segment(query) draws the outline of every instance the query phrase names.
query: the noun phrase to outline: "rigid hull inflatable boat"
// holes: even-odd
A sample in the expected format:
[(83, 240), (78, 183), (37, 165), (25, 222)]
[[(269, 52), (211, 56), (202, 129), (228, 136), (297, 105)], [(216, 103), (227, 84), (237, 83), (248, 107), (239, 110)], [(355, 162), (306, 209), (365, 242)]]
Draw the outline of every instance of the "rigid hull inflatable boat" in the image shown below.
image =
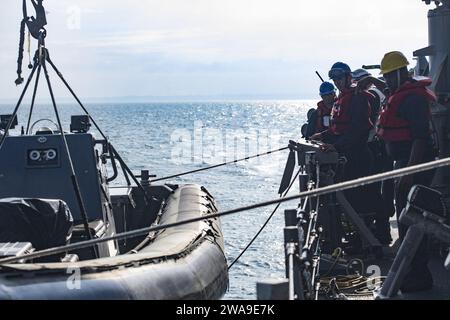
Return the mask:
[[(23, 0), (24, 17), (21, 27), (17, 84), (22, 84), (21, 65), (26, 26), (38, 43), (28, 79), (13, 113), (1, 116), (0, 131), (0, 299), (216, 299), (222, 297), (228, 286), (228, 273), (221, 227), (214, 198), (204, 188), (197, 185), (155, 185), (146, 169), (138, 176), (133, 173), (80, 101), (51, 59), (45, 44), (47, 32), (44, 27), (47, 23), (42, 2), (34, 3), (37, 18), (27, 16), (27, 4)], [(65, 131), (61, 122), (48, 71), (49, 66), (53, 69), (83, 110), (85, 114), (71, 117), (70, 131)], [(45, 76), (54, 109), (56, 121), (41, 118), (30, 125), (41, 71)], [(35, 74), (35, 84), (26, 129), (22, 126), (21, 134), (13, 135), (11, 129), (18, 125), (17, 115), (23, 99)], [(120, 170), (124, 174), (125, 187), (112, 187), (112, 182), (118, 178)], [(97, 139), (89, 131), (92, 123), (101, 137)], [(43, 121), (51, 122), (54, 128), (40, 126)]]
[[(195, 185), (150, 185), (145, 170), (141, 176), (140, 186), (109, 187), (105, 167), (101, 160), (109, 156), (95, 148), (96, 144), (104, 145), (105, 141), (96, 141), (90, 133), (71, 133), (66, 135), (81, 193), (86, 208), (89, 231), (95, 240), (150, 226), (164, 225), (192, 218), (205, 217), (204, 220), (150, 233), (144, 236), (101, 242), (93, 246), (28, 260), (24, 259), (0, 266), (0, 298), (7, 299), (214, 299), (222, 296), (228, 286), (228, 276), (221, 229), (218, 218), (208, 220), (208, 215), (218, 212), (214, 200), (205, 188)], [(1, 258), (20, 257), (27, 253), (84, 241), (88, 239), (74, 192), (70, 188), (69, 164), (62, 151), (63, 146), (59, 135), (40, 134), (39, 130), (36, 135), (8, 137), (0, 151), (0, 199), (0, 247)], [(42, 159), (34, 160), (38, 152)], [(144, 193), (151, 200), (146, 201)]]

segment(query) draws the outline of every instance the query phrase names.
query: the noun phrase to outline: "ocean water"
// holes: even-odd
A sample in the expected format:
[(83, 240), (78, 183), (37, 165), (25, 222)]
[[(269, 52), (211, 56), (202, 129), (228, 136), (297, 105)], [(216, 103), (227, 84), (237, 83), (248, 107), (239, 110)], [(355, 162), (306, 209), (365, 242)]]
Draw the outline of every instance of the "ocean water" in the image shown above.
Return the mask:
[[(307, 111), (314, 106), (314, 101), (254, 101), (246, 102), (170, 103), (126, 104), (85, 104), (91, 114), (133, 171), (137, 173), (143, 168), (160, 177), (171, 175), (287, 146), (289, 140), (301, 138), (301, 126), (305, 121)], [(227, 210), (276, 198), (288, 151), (278, 153), (199, 173), (167, 180), (172, 183), (195, 183), (205, 186), (215, 198), (221, 211)], [(230, 287), (223, 299), (256, 299), (256, 282), (261, 279), (284, 276), (284, 254), (283, 243), (284, 209), (297, 207), (295, 202), (282, 205), (261, 235), (230, 271)], [(275, 207), (267, 207), (224, 217), (222, 223), (227, 259), (230, 264), (257, 232)], [(71, 115), (83, 114), (78, 105), (64, 104), (59, 107), (64, 128), (68, 131)], [(36, 105), (32, 122), (44, 118), (55, 119), (52, 107), (48, 105)], [(28, 106), (23, 105), (19, 113), (19, 127), (14, 130), (17, 134), (21, 125), (26, 126)], [(14, 105), (0, 105), (0, 114), (11, 113)], [(54, 126), (49, 121), (36, 124), (35, 129), (40, 126)], [(298, 191), (295, 184), (291, 192)]]

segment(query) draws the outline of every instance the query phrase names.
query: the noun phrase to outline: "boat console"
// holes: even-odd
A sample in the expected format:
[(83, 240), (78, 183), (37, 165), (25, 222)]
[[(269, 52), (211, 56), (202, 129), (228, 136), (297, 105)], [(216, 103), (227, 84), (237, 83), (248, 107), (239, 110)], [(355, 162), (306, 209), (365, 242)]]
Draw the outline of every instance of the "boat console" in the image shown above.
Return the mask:
[[(41, 199), (61, 199), (66, 203), (73, 218), (74, 232), (72, 242), (87, 240), (80, 208), (77, 201), (76, 195), (72, 187), (70, 166), (64, 144), (59, 134), (53, 134), (49, 128), (40, 128), (32, 135), (8, 136), (0, 150), (0, 199), (8, 198)], [(77, 117), (78, 122), (72, 125), (76, 132), (66, 133), (66, 138), (88, 219), (90, 229), (95, 239), (116, 234), (115, 228), (114, 217), (110, 203), (105, 165), (96, 146), (104, 141), (98, 141), (86, 130), (81, 130), (81, 119)], [(113, 256), (117, 254), (116, 243), (100, 243), (97, 251), (103, 256)], [(85, 258), (90, 258), (91, 250), (84, 252), (78, 252)]]

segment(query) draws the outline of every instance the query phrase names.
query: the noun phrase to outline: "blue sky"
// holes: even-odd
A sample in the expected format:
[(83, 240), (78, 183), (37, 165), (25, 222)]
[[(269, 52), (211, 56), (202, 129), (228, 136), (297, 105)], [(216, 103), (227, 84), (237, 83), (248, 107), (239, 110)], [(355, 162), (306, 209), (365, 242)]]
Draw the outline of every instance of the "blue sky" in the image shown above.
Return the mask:
[[(248, 97), (304, 99), (315, 98), (319, 82), (314, 73), (318, 69), (324, 76), (333, 62), (340, 60), (348, 62), (354, 69), (364, 64), (378, 64), (385, 51), (402, 50), (412, 61), (412, 51), (427, 46), (427, 6), (420, 0), (231, 0), (82, 0), (44, 0), (48, 14), (48, 45), (53, 59), (75, 90), (82, 98), (137, 96), (189, 96)], [(22, 88), (14, 86), (21, 7), (21, 0), (2, 0), (0, 25), (2, 32), (0, 47), (0, 100), (17, 98)], [(61, 98), (69, 96), (64, 89), (56, 84), (55, 92)], [(28, 76), (25, 60), (24, 68)]]

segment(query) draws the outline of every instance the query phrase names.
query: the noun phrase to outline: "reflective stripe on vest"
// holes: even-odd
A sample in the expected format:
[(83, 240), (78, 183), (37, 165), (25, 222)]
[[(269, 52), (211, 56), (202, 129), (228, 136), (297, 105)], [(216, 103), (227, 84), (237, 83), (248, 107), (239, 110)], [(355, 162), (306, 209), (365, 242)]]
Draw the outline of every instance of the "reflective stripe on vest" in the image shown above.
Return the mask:
[(322, 132), (328, 129), (330, 125), (330, 123), (331, 109), (328, 109), (323, 101), (320, 101), (317, 105), (317, 116), (316, 129), (316, 133), (318, 132)]

